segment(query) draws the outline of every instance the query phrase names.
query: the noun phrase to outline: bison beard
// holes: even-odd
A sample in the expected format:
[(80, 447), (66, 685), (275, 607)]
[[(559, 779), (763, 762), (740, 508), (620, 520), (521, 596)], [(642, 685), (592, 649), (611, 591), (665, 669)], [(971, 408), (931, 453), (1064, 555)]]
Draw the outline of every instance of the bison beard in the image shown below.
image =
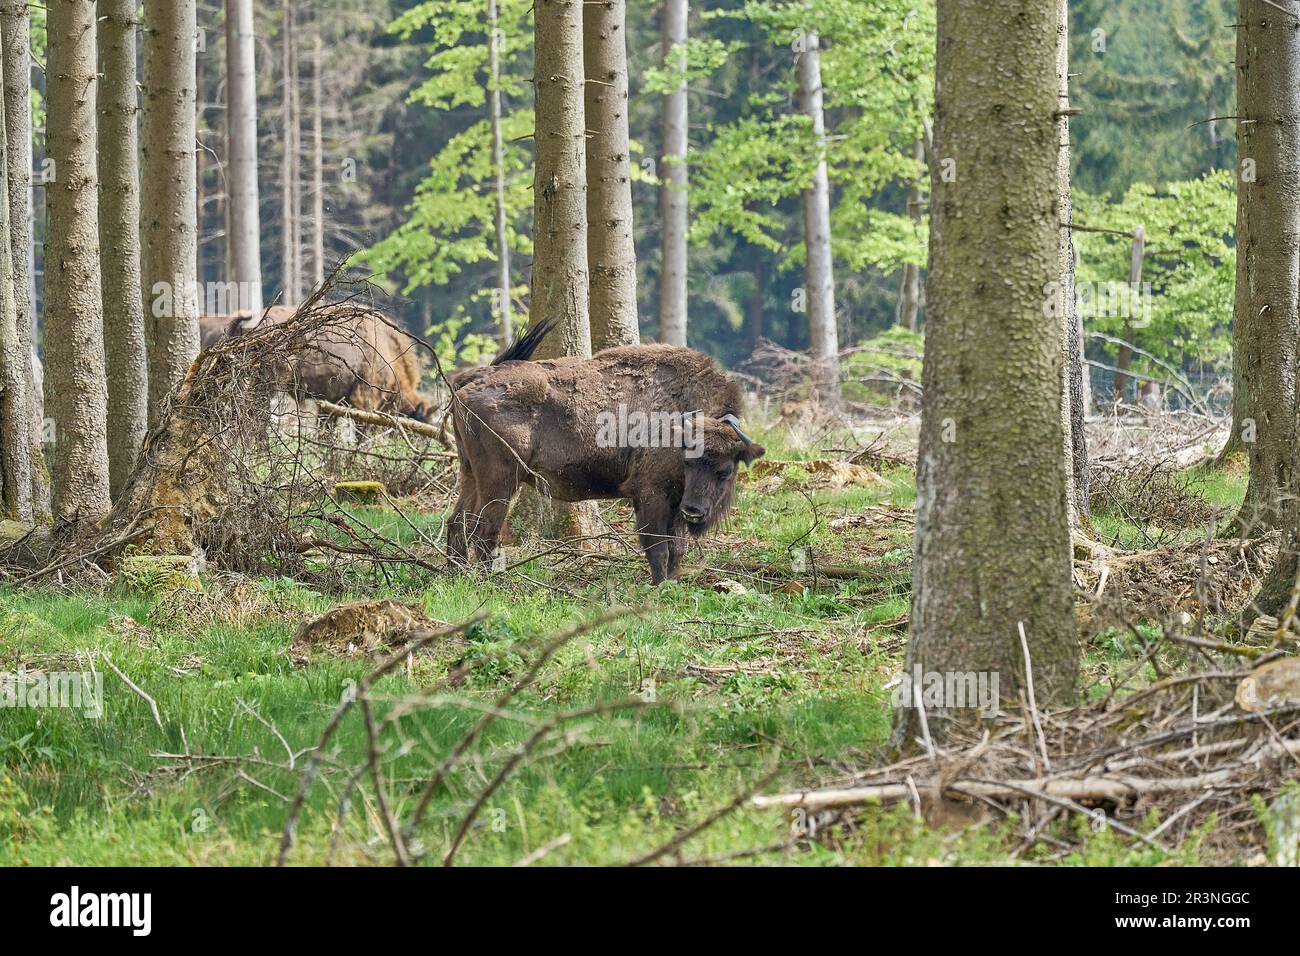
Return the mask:
[[(491, 561), (512, 500), (521, 483), (529, 483), (562, 502), (629, 497), (634, 505), (639, 538), (655, 584), (676, 576), (689, 534), (700, 535), (718, 524), (730, 509), (739, 462), (750, 463), (765, 453), (737, 425), (741, 392), (705, 355), (690, 349), (659, 345), (606, 349), (587, 361), (574, 358), (533, 361), (529, 358), (551, 326), (544, 324), (528, 332), (490, 366), (456, 374), (452, 419), (460, 466), (460, 492), (448, 528), (448, 555), (453, 564)], [(691, 416), (692, 429), (682, 447), (611, 446), (597, 439), (599, 417), (617, 410), (626, 414)]]

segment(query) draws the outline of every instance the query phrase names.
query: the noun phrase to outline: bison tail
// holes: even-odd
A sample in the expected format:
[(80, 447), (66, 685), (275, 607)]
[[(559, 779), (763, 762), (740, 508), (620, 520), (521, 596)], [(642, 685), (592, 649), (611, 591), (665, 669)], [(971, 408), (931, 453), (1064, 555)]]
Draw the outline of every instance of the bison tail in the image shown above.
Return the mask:
[(515, 339), (513, 343), (502, 352), (493, 360), (492, 365), (500, 365), (508, 361), (526, 361), (530, 359), (543, 340), (555, 327), (557, 320), (552, 318), (544, 320), (536, 326), (531, 326)]

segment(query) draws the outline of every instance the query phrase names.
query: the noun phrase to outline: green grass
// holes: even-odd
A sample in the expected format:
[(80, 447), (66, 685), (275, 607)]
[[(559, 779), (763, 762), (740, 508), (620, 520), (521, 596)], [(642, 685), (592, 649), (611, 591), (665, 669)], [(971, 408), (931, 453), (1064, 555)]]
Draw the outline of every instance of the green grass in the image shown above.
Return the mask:
[[(891, 717), (886, 681), (902, 662), (911, 526), (905, 519), (870, 527), (831, 528), (835, 518), (912, 505), (911, 474), (899, 470), (879, 485), (828, 491), (789, 487), (760, 495), (743, 486), (731, 525), (688, 558), (685, 580), (651, 589), (643, 562), (591, 559), (581, 569), (535, 561), (511, 575), (447, 577), (412, 571), (395, 590), (437, 619), (457, 623), (482, 610), (489, 615), (464, 637), (437, 645), (412, 668), (383, 679), (375, 693), (381, 720), (395, 702), (434, 687), (459, 661), (470, 665), (456, 700), (413, 709), (383, 733), (385, 789), (399, 813), (409, 812), (423, 780), (493, 699), (516, 680), (542, 637), (620, 603), (644, 609), (567, 644), (511, 706), (512, 718), (496, 721), (436, 798), (418, 837), (431, 862), (441, 857), (457, 821), (535, 722), (561, 711), (652, 694), (654, 706), (580, 720), (536, 750), (489, 801), (457, 858), (463, 864), (509, 864), (568, 834), (543, 863), (616, 864), (646, 853), (726, 804), (777, 767), (767, 789), (812, 786), (884, 758)], [(297, 621), (350, 597), (319, 594), (290, 581), (256, 582), (257, 614), (232, 622), (217, 621), (201, 598), (108, 591), (102, 594), (62, 594), (40, 590), (0, 594), (0, 669), (82, 670), (92, 651), (104, 655), (157, 703), (160, 728), (147, 701), (96, 658), (105, 686), (105, 714), (98, 720), (64, 709), (0, 709), (0, 864), (264, 864), (272, 861), (305, 757), (289, 772), (284, 751), (310, 748), (342, 697), (370, 668), (364, 660), (316, 657), (300, 667), (287, 650)], [(800, 849), (743, 858), (810, 865), (976, 863), (1008, 859), (1011, 822), (949, 831), (926, 830), (906, 807), (870, 808)], [(323, 773), (307, 800), (293, 861), (324, 863), (342, 788), (368, 751), (366, 729), (355, 707), (328, 748)], [(721, 857), (780, 844), (792, 833), (789, 814), (743, 808), (684, 844), (684, 859)], [(390, 861), (368, 777), (350, 803), (336, 853), (338, 863)], [(1086, 833), (1068, 863), (1157, 863), (1149, 849)], [(818, 579), (800, 594), (781, 591), (796, 546), (818, 563), (858, 567), (857, 580)], [(368, 520), (409, 541), (418, 533), (384, 509), (365, 509)], [(419, 515), (413, 521), (425, 535), (439, 534), (441, 515)], [(771, 565), (772, 575), (735, 571), (736, 561)], [(744, 594), (714, 590), (723, 577), (742, 582)], [(186, 753), (228, 759), (187, 762), (168, 755)], [(1207, 474), (1207, 495), (1230, 488)], [(1172, 862), (1191, 862), (1196, 848), (1184, 848)], [(1124, 648), (1106, 647), (1094, 653), (1123, 656)]]

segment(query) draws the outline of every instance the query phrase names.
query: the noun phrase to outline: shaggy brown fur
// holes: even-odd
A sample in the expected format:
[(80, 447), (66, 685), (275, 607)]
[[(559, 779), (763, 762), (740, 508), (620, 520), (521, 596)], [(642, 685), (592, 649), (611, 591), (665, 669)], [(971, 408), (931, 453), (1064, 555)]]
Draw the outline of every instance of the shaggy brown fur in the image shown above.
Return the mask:
[[(345, 402), (361, 410), (390, 411), (427, 421), (433, 404), (418, 391), (423, 373), (415, 342), (389, 325), (377, 312), (356, 313), (348, 310), (344, 320), (321, 331), (317, 342), (294, 357), (289, 373), (296, 392), (333, 402)], [(249, 331), (250, 316), (208, 315), (200, 319), (203, 348), (208, 348), (226, 338)], [(262, 321), (275, 325), (291, 321), (297, 310), (284, 306), (271, 306)]]
[[(740, 388), (723, 375), (711, 358), (693, 350), (662, 345), (619, 347), (603, 351), (586, 361), (570, 358), (536, 361), (527, 360), (546, 330), (545, 326), (506, 351), (494, 365), (465, 371), (452, 378), (457, 397), (452, 417), (460, 464), (460, 495), (449, 524), (448, 551), (452, 562), (491, 561), (512, 498), (522, 482), (534, 484), (556, 499), (569, 502), (630, 497), (635, 509), (639, 536), (655, 583), (676, 575), (689, 533), (700, 535), (723, 519), (730, 507), (738, 462), (750, 463), (765, 452), (717, 417), (740, 414)], [(602, 413), (629, 416), (635, 413), (696, 413), (694, 437), (687, 435), (687, 445), (704, 449), (697, 458), (682, 447), (627, 447), (635, 441), (607, 447), (598, 434)]]

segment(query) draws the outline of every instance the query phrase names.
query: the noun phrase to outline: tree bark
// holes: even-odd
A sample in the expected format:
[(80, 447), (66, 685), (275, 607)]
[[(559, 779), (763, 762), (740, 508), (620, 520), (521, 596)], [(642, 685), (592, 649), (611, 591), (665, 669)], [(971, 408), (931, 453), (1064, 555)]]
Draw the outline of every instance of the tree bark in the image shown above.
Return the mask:
[(32, 153), (30, 23), (25, 0), (0, 0), (0, 47), (3, 51), (3, 82), (4, 122), (7, 145), (7, 176), (17, 328), (28, 411), (26, 431), (29, 451), (32, 507), (35, 519), (45, 519), (51, 515), (50, 478), (46, 467), (42, 446), (44, 406), (35, 357), (34, 307), (35, 303), (33, 225), (31, 186)]
[(628, 122), (628, 83), (624, 0), (604, 0), (584, 4), (584, 40), (587, 184), (588, 257), (591, 274), (589, 315), (593, 350), (640, 343), (637, 297), (637, 273), (634, 243)]
[(10, 251), (13, 247), (10, 225), (7, 148), (5, 131), (0, 127), (0, 254), (0, 314), (0, 514), (26, 524), (33, 522), (31, 447), (28, 438), (30, 408), (23, 347), (19, 334), (17, 304), (14, 280), (14, 259)]
[(1296, 504), (1297, 393), (1296, 388), (1297, 336), (1300, 332), (1300, 184), (1300, 46), (1293, 17), (1258, 0), (1243, 0), (1238, 31), (1239, 114), (1253, 121), (1238, 123), (1241, 162), (1254, 162), (1254, 175), (1241, 177), (1238, 189), (1238, 283), (1234, 309), (1235, 349), (1239, 354), (1242, 376), (1235, 384), (1244, 393), (1244, 414), (1239, 424), (1250, 464), (1249, 484), (1235, 527), (1255, 532), (1294, 527), (1299, 513)]
[(291, 207), (293, 214), (290, 221), (292, 226), (291, 241), (294, 283), (294, 303), (301, 302), (305, 296), (305, 275), (303, 249), (302, 194), (302, 184), (298, 173), (302, 155), (300, 91), (300, 71), (297, 44), (297, 4), (292, 2), (287, 5), (287, 22), (286, 31), (289, 59), (288, 86), (290, 109), (287, 133), (291, 140), (291, 154), (293, 161), (290, 171)]
[(237, 310), (261, 314), (263, 301), (260, 249), (261, 235), (258, 172), (258, 143), (255, 59), (256, 39), (252, 0), (226, 0), (227, 107), (226, 130), (228, 157), (228, 194), (230, 277), (240, 290)]
[[(998, 675), (1002, 699), (1013, 701), (1026, 685), (1026, 662), (1019, 635), (1023, 626), (1032, 661), (1032, 681), (1038, 706), (1065, 704), (1075, 700), (1080, 652), (1074, 625), (1064, 428), (1061, 411), (1064, 348), (1062, 322), (1043, 305), (1044, 290), (1059, 279), (1058, 160), (1056, 57), (1059, 0), (938, 0), (935, 141), (931, 207), (934, 224), (928, 285), (911, 629), (907, 673), (942, 674), (980, 672)], [(975, 724), (979, 713), (950, 702), (926, 710), (929, 732), (941, 740), (953, 726)], [(896, 742), (909, 744), (921, 726), (916, 707), (896, 711)], [(955, 179), (938, 171), (955, 162)]]
[(1087, 526), (1090, 516), (1088, 481), (1088, 466), (1082, 318), (1076, 298), (1076, 266), (1072, 227), (1073, 219), (1070, 127), (1069, 44), (1069, 23), (1068, 0), (1059, 0), (1057, 55), (1057, 79), (1059, 90), (1058, 125), (1058, 198), (1060, 293), (1060, 313), (1066, 373), (1063, 379), (1062, 402), (1062, 421), (1066, 439), (1065, 456), (1070, 465), (1067, 472), (1071, 526)]
[[(537, 0), (534, 17), (535, 113), (534, 251), (529, 316), (530, 326), (552, 319), (558, 324), (537, 350), (537, 357), (592, 356), (588, 309), (589, 283), (587, 237), (583, 48), (583, 7), (568, 0)], [(539, 528), (542, 538), (569, 538), (589, 534), (593, 512), (591, 504), (573, 505), (542, 498), (539, 491), (525, 485), (511, 522), (513, 529)]]
[(100, 72), (98, 150), (101, 207), (99, 229), (106, 372), (108, 379), (108, 439), (111, 495), (116, 498), (134, 466), (148, 426), (148, 370), (140, 259), (140, 199), (137, 122), (136, 0), (99, 0), (98, 50)]
[(495, 197), (495, 229), (497, 253), (496, 288), (494, 295), (494, 304), (503, 348), (508, 346), (513, 336), (513, 312), (511, 299), (510, 264), (510, 251), (507, 228), (504, 146), (503, 142), (500, 61), (502, 35), (498, 22), (498, 9), (496, 0), (488, 0), (487, 14), (488, 22), (489, 87), (488, 101), (492, 140), (492, 155)]
[(281, 35), (282, 97), (282, 130), (281, 194), (282, 210), (281, 235), (281, 268), (282, 304), (292, 306), (297, 305), (299, 280), (296, 270), (298, 257), (296, 246), (298, 208), (295, 185), (297, 159), (296, 138), (293, 131), (296, 120), (293, 92), (296, 81), (296, 70), (294, 65), (292, 28), (293, 8), (292, 0), (284, 0)]
[[(51, 0), (48, 6), (47, 149), (56, 173), (47, 191), (49, 222), (45, 261), (46, 317), (46, 403), (54, 421), (54, 515), (67, 520), (97, 520), (110, 506), (105, 370), (98, 226), (98, 188), (96, 164), (96, 8), (93, 0)], [(188, 163), (192, 175), (192, 154)]]
[(322, 285), (326, 276), (325, 243), (324, 191), (323, 84), (324, 45), (318, 16), (313, 35), (313, 81), (312, 85), (313, 107), (312, 114), (313, 156), (312, 192), (313, 212), (313, 289)]
[[(659, 298), (659, 338), (664, 343), (681, 346), (687, 345), (688, 308), (687, 293), (688, 260), (687, 251), (688, 201), (688, 170), (686, 161), (688, 146), (688, 104), (686, 83), (684, 79), (679, 87), (663, 97), (661, 126), (663, 147), (658, 172), (662, 183), (660, 193), (661, 259)], [(683, 68), (689, 7), (688, 0), (663, 0), (661, 27), (664, 69)]]
[(157, 423), (161, 405), (183, 377), (199, 348), (197, 268), (197, 225), (195, 217), (196, 67), (194, 44), (196, 25), (194, 0), (146, 0), (144, 11), (144, 40), (141, 208), (142, 212), (142, 277), (146, 306), (146, 334), (149, 351), (149, 424)]
[[(1117, 409), (1127, 399), (1128, 384), (1130, 377), (1127, 373), (1131, 366), (1133, 351), (1130, 343), (1132, 339), (1132, 327), (1126, 322), (1122, 334), (1122, 344), (1118, 347), (1113, 394), (1113, 401)], [(1134, 290), (1140, 287), (1146, 250), (1146, 239), (1144, 227), (1138, 224), (1133, 231), (1129, 280), (1130, 289)]]
[[(910, 262), (903, 266), (900, 288), (899, 303), (896, 315), (896, 324), (912, 332), (917, 332), (920, 301), (920, 267)], [(918, 227), (922, 221), (922, 211), (923, 197), (918, 183), (910, 187), (907, 196), (907, 211), (914, 225)], [(913, 157), (917, 164), (923, 168), (926, 161), (923, 139), (918, 138), (914, 143)]]
[(826, 136), (820, 63), (820, 39), (814, 31), (803, 34), (798, 66), (801, 109), (810, 119), (820, 155), (811, 186), (803, 191), (804, 230), (806, 253), (805, 284), (814, 400), (833, 408), (840, 402), (838, 329), (836, 315), (830, 225), (830, 199), (826, 155)]

